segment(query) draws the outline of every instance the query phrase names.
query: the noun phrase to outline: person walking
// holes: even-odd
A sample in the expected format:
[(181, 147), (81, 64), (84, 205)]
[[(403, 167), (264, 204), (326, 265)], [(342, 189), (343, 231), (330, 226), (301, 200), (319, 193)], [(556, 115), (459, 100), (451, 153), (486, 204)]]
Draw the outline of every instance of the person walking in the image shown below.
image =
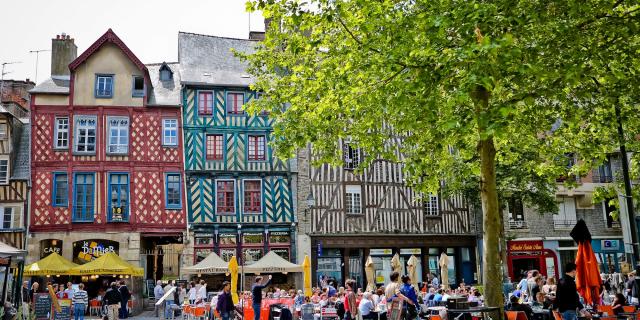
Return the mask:
[(204, 280), (200, 280), (200, 286), (198, 289), (197, 296), (196, 300), (197, 300), (201, 303), (205, 303), (207, 300), (207, 292), (206, 283)]
[(229, 320), (234, 310), (234, 306), (230, 289), (230, 283), (227, 281), (223, 281), (223, 289), (222, 293), (218, 297), (216, 305), (216, 311), (219, 313), (222, 320)]
[(355, 281), (351, 279), (346, 281), (346, 295), (344, 301), (345, 314), (344, 317), (345, 320), (353, 320), (357, 319), (358, 313), (358, 305), (356, 299), (356, 295), (353, 289), (355, 288)]
[(24, 281), (21, 289), (22, 299), (22, 317), (23, 319), (27, 319), (29, 318), (30, 310), (29, 306), (31, 301), (32, 301), (29, 288), (28, 287), (28, 281)]
[(270, 284), (272, 278), (269, 274), (268, 279), (265, 283), (262, 283), (262, 277), (258, 276), (255, 278), (255, 282), (251, 289), (252, 295), (252, 306), (254, 313), (254, 320), (260, 320), (260, 314), (262, 298), (262, 290)]
[(73, 308), (74, 312), (74, 320), (84, 320), (85, 313), (88, 303), (88, 295), (84, 288), (84, 284), (80, 282), (79, 286), (79, 290), (75, 291), (72, 297)]
[(66, 288), (63, 293), (64, 298), (67, 299), (72, 299), (74, 295), (75, 291), (74, 291), (72, 282), (67, 282), (67, 284)]
[(107, 306), (107, 314), (109, 320), (118, 320), (118, 311), (122, 299), (115, 282), (112, 282), (109, 289), (106, 292), (104, 297), (105, 303)]
[[(562, 320), (577, 320), (577, 310), (582, 310), (583, 306), (580, 301), (575, 281), (576, 269), (576, 264), (572, 262), (568, 262), (564, 268), (565, 274), (559, 282), (557, 286), (555, 307), (562, 316)], [(587, 313), (586, 316), (591, 315)]]
[(189, 305), (190, 304), (194, 304), (196, 300), (197, 296), (197, 292), (196, 285), (194, 281), (191, 281), (190, 284), (190, 288), (188, 292)]
[(128, 302), (131, 298), (131, 294), (124, 280), (120, 280), (120, 285), (118, 289), (120, 293), (121, 297), (121, 306), (119, 311), (119, 315), (121, 319), (126, 319), (128, 316)]
[[(156, 287), (154, 289), (154, 297), (156, 302), (160, 300), (163, 296), (164, 295), (164, 291), (162, 285), (162, 281), (158, 279)], [(158, 305), (156, 303), (154, 310), (156, 318), (160, 316), (159, 313), (162, 308)]]
[(412, 285), (410, 277), (407, 275), (403, 275), (401, 278), (402, 283), (403, 283), (399, 290), (401, 295), (404, 296), (405, 303), (403, 308), (405, 315), (404, 319), (408, 320), (412, 320), (417, 318), (418, 314), (418, 310), (419, 306), (416, 291), (413, 285)]

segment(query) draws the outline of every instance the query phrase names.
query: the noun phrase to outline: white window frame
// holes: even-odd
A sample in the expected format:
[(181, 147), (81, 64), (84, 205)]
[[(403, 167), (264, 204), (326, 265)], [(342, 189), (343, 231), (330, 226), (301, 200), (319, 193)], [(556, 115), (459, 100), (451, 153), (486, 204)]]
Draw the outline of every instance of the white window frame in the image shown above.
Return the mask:
[(439, 202), (439, 198), (437, 194), (435, 195), (430, 193), (424, 197), (423, 204), (423, 211), (425, 215), (430, 216), (439, 216), (440, 214)]
[[(242, 182), (242, 203), (241, 201), (242, 214), (254, 215), (263, 213), (264, 199), (263, 188), (262, 179), (243, 179)], [(245, 196), (245, 185), (247, 181), (257, 181), (261, 184), (259, 189), (260, 193), (260, 212), (251, 212), (247, 213), (245, 210), (244, 206)]]
[[(343, 151), (344, 169), (351, 170), (356, 169), (359, 165), (361, 161), (362, 154), (360, 149), (353, 146), (350, 142), (345, 142), (343, 147)], [(349, 153), (350, 149), (353, 151), (351, 156)]]
[[(106, 151), (108, 155), (124, 155), (128, 154), (129, 136), (129, 118), (124, 116), (107, 116), (107, 149)], [(111, 129), (115, 129), (116, 137), (116, 143), (113, 145), (112, 140), (114, 131)], [(120, 140), (124, 137), (124, 143)]]
[[(162, 132), (162, 145), (165, 146), (178, 146), (178, 119), (176, 118), (166, 118), (168, 119), (163, 119)], [(175, 132), (175, 136), (167, 136), (166, 133), (167, 130), (171, 130)], [(174, 122), (175, 126), (168, 127), (168, 123), (170, 122)], [(171, 141), (174, 139), (176, 141)]]
[[(346, 214), (350, 214), (359, 215), (363, 214), (362, 199), (362, 185), (346, 185), (345, 188), (345, 206), (344, 204)], [(357, 207), (356, 204), (356, 199), (357, 201)]]
[(574, 197), (560, 197), (557, 199), (558, 203), (558, 213), (554, 214), (553, 217), (554, 227), (557, 229), (571, 229), (575, 224), (577, 220), (576, 202)]
[[(0, 229), (12, 229), (22, 227), (20, 226), (15, 226), (14, 222), (15, 222), (16, 217), (17, 207), (11, 206), (0, 206)], [(5, 209), (9, 209), (11, 210), (10, 223), (9, 227), (5, 228), (4, 224), (5, 222)]]
[(1, 123), (0, 124), (0, 140), (7, 140), (9, 135), (8, 136), (9, 126), (7, 122), (3, 122)]
[[(97, 132), (97, 116), (93, 115), (79, 115), (74, 117), (74, 153), (78, 154), (87, 155), (96, 155), (97, 139), (98, 139)], [(89, 130), (92, 128), (87, 125), (80, 125), (79, 122), (85, 120), (92, 121), (94, 122), (93, 129), (94, 134), (93, 151), (78, 151), (80, 136), (80, 130)], [(86, 141), (91, 137), (87, 132), (85, 136)], [(85, 146), (89, 147), (89, 143), (85, 142)]]
[[(56, 117), (54, 124), (54, 149), (67, 149), (69, 145), (69, 117)], [(62, 120), (66, 121), (66, 127), (62, 128), (61, 123)], [(63, 139), (59, 136), (62, 134), (66, 135)]]
[[(9, 183), (10, 171), (10, 163), (8, 155), (5, 155), (0, 157), (0, 185), (5, 185)], [(5, 170), (2, 170), (6, 165), (6, 174), (3, 180), (1, 176), (4, 171)]]

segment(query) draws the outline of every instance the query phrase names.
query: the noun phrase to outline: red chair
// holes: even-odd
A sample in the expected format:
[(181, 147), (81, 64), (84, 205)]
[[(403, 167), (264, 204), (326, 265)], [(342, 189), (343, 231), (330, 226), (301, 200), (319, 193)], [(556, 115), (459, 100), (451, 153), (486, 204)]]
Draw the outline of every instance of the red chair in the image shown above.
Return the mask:
[(524, 312), (520, 311), (507, 311), (505, 312), (506, 314), (507, 320), (528, 320), (526, 315)]
[(553, 315), (555, 320), (563, 320), (562, 317), (559, 312), (555, 311), (553, 311)]

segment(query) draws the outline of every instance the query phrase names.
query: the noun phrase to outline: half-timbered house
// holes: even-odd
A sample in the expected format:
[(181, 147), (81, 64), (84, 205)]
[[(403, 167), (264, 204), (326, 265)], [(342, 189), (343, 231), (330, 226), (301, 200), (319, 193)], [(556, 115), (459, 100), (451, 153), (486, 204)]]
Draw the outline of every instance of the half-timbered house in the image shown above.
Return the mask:
[(200, 261), (211, 252), (216, 252), (225, 260), (236, 254), (241, 264), (249, 264), (259, 259), (268, 251), (274, 251), (288, 260), (296, 262), (293, 191), (295, 187), (292, 177), (292, 161), (280, 161), (274, 157), (268, 142), (272, 134), (271, 121), (267, 114), (249, 115), (243, 109), (244, 104), (261, 96), (248, 87), (252, 80), (245, 70), (245, 66), (231, 50), (245, 52), (252, 51), (257, 42), (252, 40), (234, 39), (187, 33), (179, 33), (179, 59), (183, 88), (183, 106), (187, 207), (193, 259), (183, 263), (190, 264)]
[(52, 76), (32, 90), (31, 111), (32, 136), (31, 161), (31, 176), (34, 186), (31, 201), (29, 259), (33, 261), (50, 251), (56, 251), (77, 263), (85, 263), (106, 252), (115, 251), (125, 260), (145, 268), (147, 278), (162, 278), (162, 257), (156, 255), (150, 260), (140, 253), (154, 251), (157, 246), (169, 243), (181, 242), (186, 224), (184, 212), (183, 173), (179, 76), (177, 64), (144, 65), (113, 31), (110, 29), (76, 59), (76, 47), (72, 38), (64, 35), (52, 40)]
[(402, 164), (378, 159), (361, 172), (357, 170), (363, 157), (362, 153), (354, 144), (340, 142), (345, 164), (341, 167), (325, 165), (315, 167), (302, 162), (309, 157), (311, 150), (302, 150), (299, 156), (300, 170), (298, 202), (302, 203), (307, 197), (311, 202), (311, 206), (299, 212), (300, 224), (310, 237), (310, 252), (313, 257), (315, 281), (333, 280), (340, 284), (349, 278), (354, 279), (361, 285), (366, 285), (364, 275), (364, 264), (370, 255), (373, 261), (375, 272), (375, 283), (380, 284), (386, 283), (391, 272), (391, 259), (397, 253), (406, 274), (408, 261), (411, 256), (418, 258), (418, 279), (413, 279), (414, 284), (424, 281), (430, 272), (440, 276), (439, 257), (444, 251), (449, 257), (448, 273), (450, 283), (466, 282), (471, 283), (476, 282), (476, 251), (477, 241), (474, 216), (463, 197), (442, 198), (437, 195), (422, 195), (406, 185)]

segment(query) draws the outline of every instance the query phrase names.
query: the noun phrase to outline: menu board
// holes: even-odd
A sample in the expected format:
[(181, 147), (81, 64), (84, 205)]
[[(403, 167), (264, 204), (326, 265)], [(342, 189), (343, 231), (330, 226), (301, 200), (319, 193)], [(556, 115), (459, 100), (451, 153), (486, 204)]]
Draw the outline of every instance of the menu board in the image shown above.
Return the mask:
[(390, 304), (390, 305), (387, 310), (387, 314), (390, 315), (386, 318), (389, 320), (400, 320), (402, 316), (402, 307), (403, 309), (402, 303), (403, 301), (399, 298), (394, 298)]
[(58, 311), (54, 312), (54, 320), (70, 320), (71, 316), (71, 300), (69, 299), (59, 299), (58, 302), (60, 306), (60, 311)]
[(48, 293), (37, 293), (35, 297), (35, 320), (46, 319), (50, 319), (50, 314), (52, 307), (52, 303), (51, 298)]

